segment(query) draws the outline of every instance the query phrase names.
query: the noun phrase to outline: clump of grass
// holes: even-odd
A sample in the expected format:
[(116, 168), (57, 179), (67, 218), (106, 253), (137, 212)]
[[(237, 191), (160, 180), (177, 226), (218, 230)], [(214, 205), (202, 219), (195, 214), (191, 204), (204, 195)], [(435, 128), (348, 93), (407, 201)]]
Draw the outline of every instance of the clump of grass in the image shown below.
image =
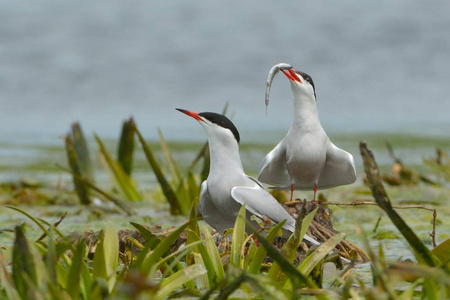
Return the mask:
[[(132, 178), (132, 169), (136, 136), (138, 141), (166, 199), (170, 206), (170, 212), (174, 215), (186, 215), (193, 199), (199, 194), (201, 182), (206, 176), (209, 169), (209, 152), (207, 146), (203, 147), (189, 167), (186, 173), (182, 174), (161, 131), (159, 129), (160, 144), (166, 163), (169, 168), (169, 174), (165, 174), (162, 163), (155, 157), (154, 152), (138, 129), (133, 119), (131, 118), (123, 123), (120, 141), (118, 147), (117, 159), (110, 153), (99, 136), (93, 135), (99, 147), (100, 161), (109, 175), (113, 186), (112, 193), (107, 192), (95, 185), (92, 167), (86, 143), (79, 124), (75, 123), (72, 127), (72, 133), (66, 136), (66, 150), (69, 164), (78, 198), (82, 204), (90, 204), (92, 191), (103, 198), (113, 202), (121, 208), (129, 212), (130, 208), (125, 208), (127, 202), (142, 201), (143, 197), (138, 185)], [(193, 170), (202, 159), (204, 163), (200, 177), (194, 175)]]
[[(232, 231), (231, 248), (229, 253), (220, 253), (205, 223), (196, 219), (195, 203), (192, 204), (188, 222), (164, 235), (156, 235), (140, 224), (132, 223), (146, 239), (144, 245), (130, 238), (130, 244), (141, 250), (135, 253), (129, 246), (119, 251), (117, 229), (111, 224), (101, 231), (94, 246), (93, 241), (60, 232), (55, 225), (49, 225), (19, 209), (14, 209), (26, 215), (44, 231), (45, 237), (33, 242), (28, 239), (22, 226), (15, 227), (15, 239), (10, 270), (0, 249), (0, 298), (13, 299), (102, 299), (106, 298), (123, 299), (164, 299), (168, 297), (192, 297), (200, 299), (226, 299), (236, 293), (245, 298), (297, 299), (305, 295), (321, 299), (352, 298), (373, 298), (409, 299), (416, 297), (431, 299), (444, 299), (449, 296), (448, 291), (450, 284), (448, 252), (450, 245), (449, 239), (430, 253), (434, 265), (420, 259), (419, 263), (405, 262), (390, 262), (385, 259), (382, 246), (377, 256), (366, 240), (366, 249), (371, 257), (372, 273), (375, 282), (371, 287), (363, 283), (356, 274), (351, 273), (352, 263), (325, 287), (316, 272), (322, 273), (325, 255), (343, 239), (344, 234), (337, 235), (310, 253), (296, 265), (288, 250), (304, 235), (302, 228), (307, 227), (312, 219), (311, 214), (298, 221), (299, 225), (291, 237), (292, 242), (281, 252), (272, 245), (272, 241), (282, 226), (283, 222), (272, 228), (265, 237), (245, 221), (245, 207), (241, 208)], [(187, 232), (187, 243), (182, 247), (172, 247), (183, 232)], [(395, 287), (402, 279), (412, 282), (406, 287), (400, 290)], [(263, 266), (263, 260), (267, 254), (274, 260), (273, 264)], [(248, 225), (260, 244), (245, 234)], [(230, 254), (230, 260), (223, 259)], [(87, 249), (95, 249), (91, 254)]]

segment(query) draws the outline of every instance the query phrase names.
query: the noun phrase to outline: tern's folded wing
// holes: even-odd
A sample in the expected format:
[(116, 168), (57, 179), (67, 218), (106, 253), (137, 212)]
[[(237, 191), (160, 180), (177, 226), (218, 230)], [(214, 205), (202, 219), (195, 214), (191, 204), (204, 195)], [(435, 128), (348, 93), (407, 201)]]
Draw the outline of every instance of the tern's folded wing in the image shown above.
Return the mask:
[(234, 222), (231, 218), (227, 218), (225, 212), (220, 212), (215, 205), (211, 198), (208, 190), (208, 186), (207, 181), (204, 181), (201, 186), (201, 190), (199, 200), (197, 207), (198, 212), (201, 214), (206, 223), (207, 223), (217, 231), (222, 234), (225, 230), (234, 226)]
[(266, 155), (261, 164), (258, 177), (258, 180), (265, 183), (277, 186), (290, 186), (290, 179), (285, 166), (285, 162), (286, 150), (283, 142), (280, 142), (271, 152)]
[[(237, 186), (232, 189), (231, 194), (234, 200), (242, 205), (246, 204), (246, 209), (251, 213), (261, 218), (264, 216), (277, 223), (286, 220), (286, 222), (283, 228), (291, 232), (295, 231), (295, 221), (279, 203), (265, 190), (258, 186), (252, 187), (247, 187)], [(305, 234), (304, 240), (305, 239), (315, 245), (320, 245), (320, 243)]]
[(356, 179), (356, 174), (353, 157), (351, 154), (337, 147), (329, 141), (327, 145), (325, 166), (320, 176), (318, 184), (319, 189), (354, 183)]

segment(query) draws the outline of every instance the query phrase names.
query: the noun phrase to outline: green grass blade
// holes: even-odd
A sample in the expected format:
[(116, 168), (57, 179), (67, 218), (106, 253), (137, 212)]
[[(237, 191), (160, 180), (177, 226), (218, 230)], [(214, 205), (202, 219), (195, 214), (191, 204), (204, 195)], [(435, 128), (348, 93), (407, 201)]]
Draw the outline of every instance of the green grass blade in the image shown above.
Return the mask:
[(207, 179), (210, 169), (210, 159), (209, 144), (207, 143), (205, 148), (203, 152), (203, 165), (201, 173), (201, 182), (202, 182)]
[(316, 249), (309, 255), (304, 259), (297, 269), (301, 272), (306, 276), (308, 276), (315, 266), (325, 258), (328, 254), (331, 251), (343, 240), (346, 234), (344, 233), (338, 233), (321, 245)]
[(137, 191), (134, 183), (130, 177), (123, 169), (121, 165), (115, 160), (114, 160), (102, 141), (97, 135), (94, 135), (100, 149), (100, 152), (105, 160), (107, 166), (107, 170), (109, 171), (117, 189), (118, 189), (125, 198), (131, 201), (142, 201), (142, 197)]
[(236, 266), (243, 267), (244, 261), (244, 256), (242, 252), (244, 239), (246, 234), (245, 232), (246, 210), (245, 205), (242, 205), (236, 218), (232, 237), (231, 254), (230, 262)]
[[(208, 251), (205, 245), (202, 243), (195, 248), (196, 252), (200, 253), (201, 259), (196, 254), (194, 257), (195, 263), (203, 263), (205, 267), (208, 271), (207, 274), (208, 284), (205, 283), (205, 280), (201, 280), (201, 286), (206, 288), (210, 288), (216, 283), (215, 279), (217, 278), (216, 274), (217, 272), (213, 260)], [(187, 244), (205, 240), (207, 238), (205, 234), (203, 240), (202, 240), (200, 230), (199, 224), (197, 221), (197, 201), (193, 200), (191, 204), (191, 208), (189, 217), (189, 221), (191, 221), (191, 225), (187, 229)], [(206, 240), (204, 244), (208, 243)]]
[(154, 266), (163, 256), (169, 249), (170, 247), (185, 229), (191, 225), (191, 222), (188, 222), (183, 225), (177, 229), (172, 232), (159, 243), (152, 252), (148, 255), (140, 266), (138, 266), (139, 270), (145, 275), (148, 275), (151, 270)]
[(200, 179), (202, 183), (207, 177), (209, 173), (210, 165), (209, 149), (208, 142), (206, 142), (196, 156), (188, 168), (188, 172), (192, 172), (192, 171), (201, 159), (203, 159), (204, 163), (202, 169)]
[(127, 175), (130, 176), (132, 171), (133, 165), (133, 160), (134, 144), (135, 140), (134, 137), (135, 129), (134, 131), (135, 124), (132, 117), (128, 120), (123, 122), (122, 130), (118, 150), (118, 161)]
[(55, 246), (56, 256), (58, 259), (64, 256), (65, 252), (70, 249), (75, 242), (78, 237), (74, 234), (72, 235), (68, 235), (63, 237), (58, 240)]
[(303, 220), (301, 220), (301, 228), (299, 236), (300, 243), (301, 242), (311, 224), (317, 211), (319, 207), (319, 206), (317, 207), (303, 218)]
[(113, 288), (116, 281), (115, 273), (118, 264), (119, 246), (118, 236), (117, 231), (112, 224), (109, 224), (106, 229), (106, 231), (101, 231), (97, 245), (94, 258), (93, 267), (93, 278), (99, 278), (103, 279), (107, 282), (108, 290), (110, 293)]
[(188, 201), (185, 201), (189, 204), (199, 197), (201, 185), (197, 183), (195, 177), (192, 172), (188, 172), (187, 177), (187, 186), (189, 198)]
[[(42, 219), (38, 219), (42, 222), (49, 226), (49, 231), (50, 233), (50, 229), (57, 233), (60, 237), (61, 237), (65, 236), (59, 231), (57, 227), (65, 218), (67, 214), (67, 212), (64, 212), (60, 218), (60, 220), (56, 222), (51, 225), (49, 223)], [(44, 239), (47, 235), (44, 233), (35, 241), (38, 242)]]
[(156, 247), (156, 246), (160, 241), (160, 239), (148, 229), (144, 226), (134, 222), (130, 222), (131, 225), (136, 228), (139, 232), (144, 238), (146, 240), (146, 244), (149, 244), (149, 247), (152, 248)]
[(33, 255), (31, 252), (30, 246), (21, 227), (16, 225), (15, 230), (15, 240), (13, 248), (13, 252), (12, 267), (13, 277), (16, 288), (18, 292), (23, 299), (27, 299), (31, 295), (33, 294), (32, 288), (37, 285), (37, 274)]
[(165, 177), (150, 148), (145, 141), (139, 130), (138, 131), (137, 126), (135, 129), (144, 152), (149, 163), (154, 172), (156, 177), (167, 200), (170, 206), (170, 210), (171, 214), (187, 214), (189, 211), (182, 211), (180, 205), (179, 200), (175, 192)]
[(57, 258), (56, 247), (54, 239), (54, 228), (50, 226), (49, 233), (47, 246), (47, 250), (44, 257), (45, 257), (45, 261), (46, 265), (47, 273), (51, 282), (55, 283), (57, 279), (56, 272)]
[[(303, 237), (311, 223), (318, 208), (318, 207), (306, 216), (305, 217), (306, 211), (303, 204), (302, 209), (296, 221), (295, 231), (289, 238), (287, 242), (281, 247), (281, 252), (291, 264), (297, 255), (297, 250)], [(268, 276), (275, 280), (279, 282), (280, 285), (284, 285), (287, 281), (287, 277), (280, 265), (274, 262), (268, 274)]]
[[(220, 291), (219, 295), (214, 299), (219, 300), (224, 300), (229, 299), (232, 293), (233, 293), (240, 288), (242, 284), (246, 281), (246, 274), (240, 268), (236, 267), (234, 269), (237, 269), (238, 272), (234, 272), (239, 274), (232, 274), (235, 276), (230, 276), (226, 283), (222, 285)], [(233, 268), (232, 264), (229, 269), (233, 269)]]
[[(248, 271), (251, 274), (259, 274), (261, 266), (267, 254), (267, 249), (263, 246), (259, 246), (249, 266)], [(272, 244), (279, 231), (283, 226), (287, 220), (283, 220), (283, 221), (279, 223), (269, 231), (269, 232), (265, 238), (268, 243)]]
[(47, 234), (48, 236), (49, 232), (43, 224), (38, 220), (37, 219), (26, 212), (16, 207), (7, 205), (4, 207), (6, 207), (19, 212), (26, 216), (31, 220), (37, 225), (38, 225), (41, 230), (46, 234)]
[[(202, 222), (199, 222), (200, 230), (203, 233), (204, 237), (205, 246), (211, 260), (216, 277), (218, 282), (222, 282), (225, 278), (225, 274), (224, 270), (218, 249), (210, 232), (208, 227), (204, 221), (200, 221)], [(208, 267), (208, 271), (210, 270)]]
[(197, 241), (201, 235), (200, 233), (200, 229), (197, 220), (197, 202), (199, 201), (193, 200), (191, 204), (191, 206), (189, 216), (189, 220), (191, 225), (188, 227), (187, 236), (187, 243), (189, 243)]
[(11, 274), (6, 268), (4, 262), (4, 260), (1, 249), (0, 251), (0, 285), (4, 290), (7, 297), (7, 299), (14, 300), (19, 300), (21, 299), (19, 294), (13, 281)]
[(225, 105), (222, 111), (222, 115), (226, 115), (228, 111), (229, 106), (229, 102), (228, 100), (225, 104)]
[(271, 300), (284, 300), (293, 299), (292, 294), (294, 293), (289, 293), (289, 290), (281, 289), (279, 284), (277, 282), (266, 276), (261, 276), (245, 273), (245, 280), (243, 283), (244, 286), (250, 289), (254, 294), (261, 295), (262, 299)]
[(161, 148), (171, 173), (172, 180), (177, 184), (181, 181), (182, 176), (173, 157), (169, 147), (160, 129), (158, 127), (158, 133), (160, 141)]
[(131, 268), (137, 270), (142, 269), (143, 262), (144, 262), (147, 256), (151, 253), (151, 249), (153, 249), (152, 245), (152, 241), (148, 241), (144, 244), (144, 248), (142, 249), (141, 250), (133, 261), (132, 264)]
[(94, 182), (94, 178), (93, 167), (88, 148), (87, 143), (84, 137), (81, 127), (79, 123), (73, 123), (71, 127), (71, 137), (75, 150), (80, 169), (80, 173), (83, 177), (87, 178), (92, 182)]
[[(183, 247), (178, 249), (174, 252), (171, 253), (165, 256), (159, 261), (158, 261), (157, 265), (160, 265), (166, 263), (170, 263), (170, 268), (172, 268), (180, 261), (181, 257), (187, 255), (185, 254), (191, 253), (194, 248), (203, 243), (203, 241), (202, 240), (198, 240), (198, 241), (187, 244)], [(181, 265), (181, 269), (183, 268)]]
[(196, 264), (179, 271), (169, 277), (165, 279), (161, 282), (160, 287), (154, 299), (165, 299), (168, 295), (187, 282), (205, 274), (207, 271), (203, 265)]
[(201, 239), (201, 237), (196, 235), (195, 233), (191, 233), (191, 235), (194, 235), (197, 241), (191, 243), (203, 242), (196, 246), (196, 252), (200, 253), (200, 258), (198, 258), (198, 254), (194, 256), (195, 262), (203, 264), (208, 271), (207, 275), (208, 285), (202, 284), (208, 288), (209, 288), (220, 282), (218, 273), (220, 272), (221, 267), (223, 273), (223, 268), (220, 261), (220, 255), (219, 260), (220, 267), (215, 265), (217, 265), (217, 261), (213, 261), (213, 260), (206, 247), (203, 243), (205, 241)]
[(86, 247), (84, 239), (81, 239), (76, 246), (73, 255), (67, 278), (67, 291), (70, 296), (74, 299), (79, 299), (80, 297), (81, 271), (82, 265), (84, 263), (83, 259), (85, 255), (85, 251)]
[[(269, 256), (276, 262), (280, 265), (283, 271), (284, 271), (291, 281), (293, 286), (297, 288), (303, 285), (311, 289), (319, 289), (309, 278), (304, 275), (299, 271), (284, 257), (282, 253), (271, 244), (267, 241), (248, 223), (247, 225), (255, 236), (256, 236), (261, 245), (265, 247)], [(320, 299), (329, 299), (327, 295), (319, 294), (315, 296)]]
[[(67, 154), (68, 161), (70, 168), (74, 174), (82, 176), (81, 166), (76, 152), (74, 143), (70, 137), (66, 135), (65, 140), (65, 146)], [(75, 188), (77, 194), (82, 204), (90, 204), (91, 201), (89, 195), (89, 188), (84, 183), (79, 180), (73, 175), (73, 181)]]
[(247, 249), (246, 254), (245, 252), (245, 257), (243, 265), (243, 269), (246, 270), (248, 269), (250, 261), (252, 260), (256, 253), (258, 249), (258, 248), (255, 241), (256, 240), (251, 237), (247, 237), (246, 241), (249, 243), (248, 248), (245, 244), (244, 248), (245, 246)]
[(176, 196), (178, 200), (178, 204), (180, 208), (181, 211), (188, 211), (191, 203), (194, 198), (190, 198), (189, 194), (189, 190), (187, 184), (184, 179), (183, 181), (182, 179), (176, 187)]

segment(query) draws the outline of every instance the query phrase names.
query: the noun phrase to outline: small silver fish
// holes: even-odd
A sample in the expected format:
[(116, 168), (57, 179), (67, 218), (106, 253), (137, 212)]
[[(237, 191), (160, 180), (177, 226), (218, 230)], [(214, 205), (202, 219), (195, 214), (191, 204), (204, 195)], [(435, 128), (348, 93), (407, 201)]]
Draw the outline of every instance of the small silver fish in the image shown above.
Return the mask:
[(269, 103), (269, 99), (270, 89), (272, 82), (275, 77), (280, 70), (288, 70), (293, 68), (293, 66), (289, 64), (285, 63), (280, 63), (276, 65), (275, 65), (270, 69), (267, 80), (266, 92), (265, 96), (266, 114), (267, 116), (267, 108)]

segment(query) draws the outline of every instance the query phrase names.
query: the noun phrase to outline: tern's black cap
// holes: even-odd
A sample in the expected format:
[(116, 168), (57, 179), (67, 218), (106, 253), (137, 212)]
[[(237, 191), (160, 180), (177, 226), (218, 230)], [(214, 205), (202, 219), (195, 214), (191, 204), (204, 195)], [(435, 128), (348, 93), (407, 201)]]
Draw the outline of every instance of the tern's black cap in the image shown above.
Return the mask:
[(211, 122), (216, 124), (224, 128), (226, 128), (230, 130), (233, 134), (238, 143), (240, 142), (240, 136), (238, 131), (234, 124), (226, 117), (220, 114), (211, 112), (201, 112), (203, 113), (199, 113), (199, 116), (203, 117)]
[(312, 85), (314, 92), (315, 99), (316, 97), (317, 99), (316, 95), (315, 86), (311, 76), (303, 72), (299, 71), (295, 71), (295, 73), (300, 74), (303, 78), (303, 79), (307, 81)]

